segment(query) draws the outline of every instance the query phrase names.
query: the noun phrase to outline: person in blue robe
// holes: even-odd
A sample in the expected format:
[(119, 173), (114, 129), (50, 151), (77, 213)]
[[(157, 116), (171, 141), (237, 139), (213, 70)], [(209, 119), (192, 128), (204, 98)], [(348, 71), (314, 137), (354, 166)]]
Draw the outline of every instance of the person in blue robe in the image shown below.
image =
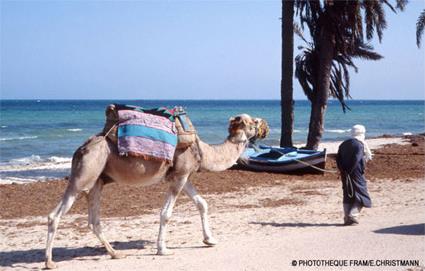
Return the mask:
[(343, 194), (344, 225), (355, 225), (359, 223), (358, 218), (363, 207), (369, 208), (373, 206), (368, 192), (366, 179), (364, 175), (366, 160), (372, 160), (372, 155), (365, 141), (365, 128), (361, 125), (355, 125), (351, 130), (352, 134), (352, 138), (344, 141), (339, 147), (336, 160), (338, 168), (341, 174)]

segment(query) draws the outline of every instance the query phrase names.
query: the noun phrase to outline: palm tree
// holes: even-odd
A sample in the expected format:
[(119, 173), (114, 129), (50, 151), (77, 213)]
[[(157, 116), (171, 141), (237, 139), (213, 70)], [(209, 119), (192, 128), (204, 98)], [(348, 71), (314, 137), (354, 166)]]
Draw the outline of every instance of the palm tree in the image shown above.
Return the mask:
[(282, 55), (281, 96), (281, 132), (280, 147), (292, 147), (293, 145), (292, 138), (294, 118), (293, 107), (294, 102), (293, 99), (293, 61), (294, 33), (293, 28), (294, 6), (294, 0), (282, 0)]
[[(307, 25), (312, 41), (296, 59), (296, 75), (306, 95), (311, 103), (311, 109), (309, 129), (306, 148), (311, 149), (317, 149), (323, 133), (325, 113), (329, 96), (333, 96), (339, 100), (344, 111), (348, 108), (344, 100), (349, 97), (349, 76), (348, 67), (352, 67), (356, 72), (357, 69), (353, 62), (353, 58), (358, 57), (370, 60), (377, 60), (381, 58), (365, 40), (370, 41), (377, 34), (379, 41), (382, 39), (383, 31), (386, 27), (385, 15), (383, 6), (385, 5), (395, 12), (395, 8), (385, 0), (364, 1), (341, 0), (337, 1), (331, 0), (297, 0), (296, 5), (297, 13), (300, 17), (301, 28)], [(403, 9), (407, 0), (397, 0), (396, 8)]]
[(419, 17), (418, 18), (416, 25), (416, 38), (417, 46), (420, 47), (421, 43), (421, 38), (424, 30), (425, 24), (425, 8), (421, 13)]

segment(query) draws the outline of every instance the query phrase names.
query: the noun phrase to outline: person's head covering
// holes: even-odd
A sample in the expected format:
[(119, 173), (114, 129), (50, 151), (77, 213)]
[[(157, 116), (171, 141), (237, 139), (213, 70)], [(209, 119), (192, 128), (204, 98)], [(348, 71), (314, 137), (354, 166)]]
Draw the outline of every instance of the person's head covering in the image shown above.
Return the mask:
[(363, 125), (357, 124), (352, 127), (351, 132), (352, 138), (354, 138), (358, 140), (363, 143), (365, 156), (366, 161), (371, 160), (373, 155), (366, 141), (365, 142), (365, 137), (366, 129)]
[(359, 124), (355, 125), (354, 125), (351, 130), (351, 134), (353, 138), (358, 139), (358, 140), (363, 142), (365, 139), (365, 134), (366, 130), (364, 126)]

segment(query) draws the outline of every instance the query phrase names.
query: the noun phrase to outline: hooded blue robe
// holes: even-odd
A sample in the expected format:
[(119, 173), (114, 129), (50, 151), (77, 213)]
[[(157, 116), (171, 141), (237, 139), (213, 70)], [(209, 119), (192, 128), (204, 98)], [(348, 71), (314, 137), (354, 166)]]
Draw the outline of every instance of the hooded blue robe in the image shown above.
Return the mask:
[(343, 204), (352, 204), (356, 201), (365, 207), (371, 207), (372, 205), (370, 197), (367, 188), (367, 184), (364, 175), (365, 166), (364, 155), (364, 147), (362, 142), (353, 138), (354, 139), (349, 139), (343, 142), (339, 147), (336, 160), (338, 167), (341, 173), (343, 188)]

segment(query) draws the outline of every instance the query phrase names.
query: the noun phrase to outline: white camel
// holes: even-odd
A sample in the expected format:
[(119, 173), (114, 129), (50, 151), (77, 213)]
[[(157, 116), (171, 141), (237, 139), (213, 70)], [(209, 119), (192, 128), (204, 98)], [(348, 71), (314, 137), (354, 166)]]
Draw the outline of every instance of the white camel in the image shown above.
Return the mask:
[(113, 259), (121, 258), (125, 256), (114, 249), (103, 235), (100, 223), (99, 215), (101, 191), (105, 183), (114, 182), (125, 184), (138, 184), (144, 186), (150, 185), (165, 180), (170, 184), (164, 205), (160, 213), (160, 225), (157, 243), (157, 255), (163, 255), (168, 254), (166, 243), (167, 224), (171, 217), (173, 209), (179, 193), (183, 190), (197, 206), (201, 217), (204, 242), (207, 246), (213, 246), (217, 244), (211, 232), (208, 220), (208, 207), (206, 201), (199, 195), (188, 178), (191, 174), (199, 170), (220, 171), (230, 168), (241, 155), (250, 139), (258, 135), (258, 130), (259, 119), (255, 119), (246, 114), (243, 114), (230, 119), (229, 134), (224, 143), (217, 145), (208, 145), (197, 138), (197, 142), (185, 149), (177, 149), (175, 153), (172, 166), (164, 162), (152, 160), (145, 160), (139, 157), (127, 157), (118, 155), (116, 143), (114, 144), (102, 134), (94, 136), (77, 149), (73, 156), (70, 179), (62, 199), (56, 207), (48, 216), (48, 229), (47, 244), (45, 254), (45, 265), (49, 270), (57, 267), (52, 258), (52, 252), (53, 242), (61, 216), (67, 213), (80, 193), (87, 192), (88, 204), (88, 225), (104, 246)]

